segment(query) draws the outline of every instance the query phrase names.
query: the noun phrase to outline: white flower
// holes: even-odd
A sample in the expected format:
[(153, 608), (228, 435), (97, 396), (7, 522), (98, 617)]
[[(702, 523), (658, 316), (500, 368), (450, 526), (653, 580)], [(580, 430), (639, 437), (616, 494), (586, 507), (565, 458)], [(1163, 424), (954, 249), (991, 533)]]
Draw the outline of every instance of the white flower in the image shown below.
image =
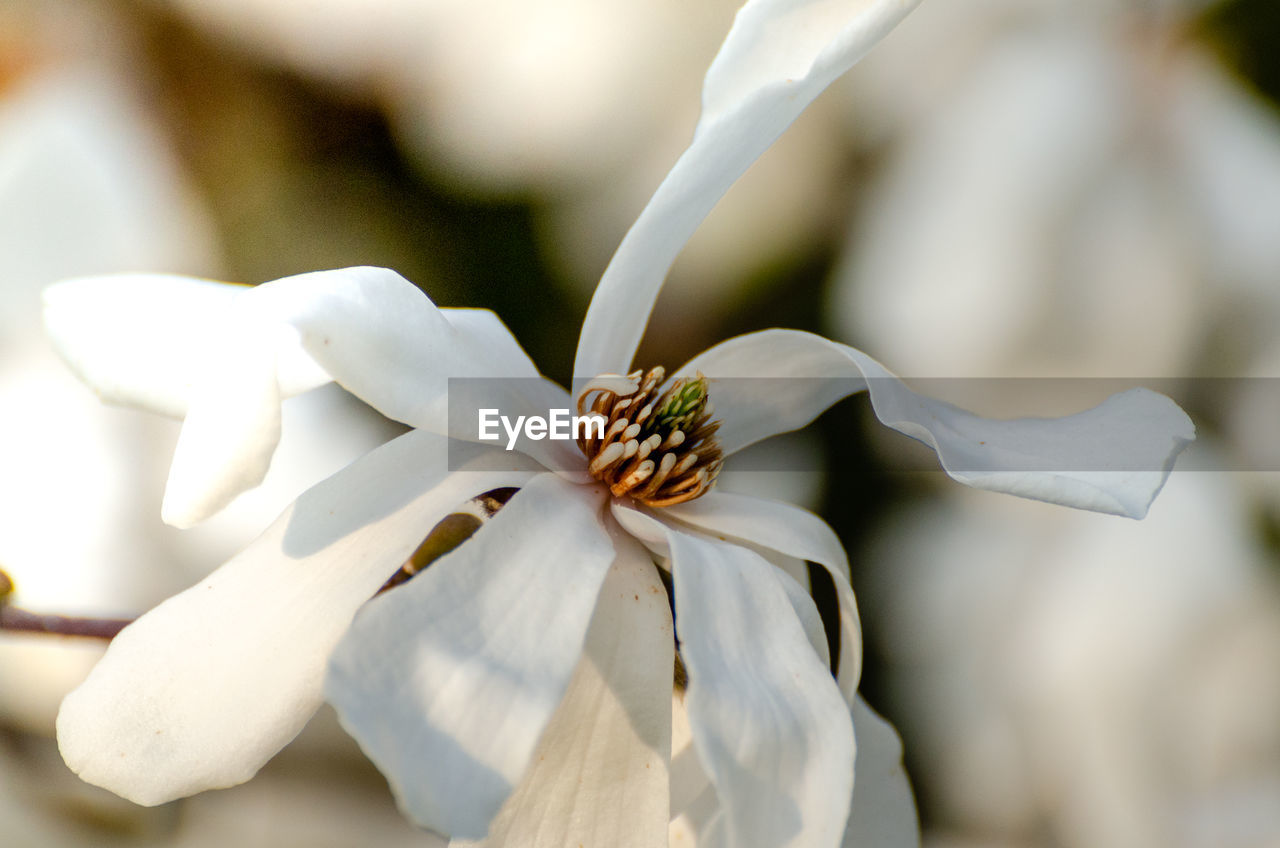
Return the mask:
[[(405, 813), (424, 826), (460, 838), (524, 845), (665, 844), (673, 815), (708, 845), (822, 845), (849, 844), (913, 844), (915, 825), (894, 735), (855, 697), (861, 653), (857, 615), (843, 551), (829, 527), (804, 510), (763, 499), (717, 492), (663, 509), (609, 493), (572, 443), (524, 440), (517, 454), (475, 443), (461, 458), (446, 445), (450, 408), (496, 407), (511, 416), (573, 405), (569, 394), (543, 378), (493, 313), (436, 307), (416, 288), (387, 269), (356, 268), (302, 275), (251, 288), (168, 277), (133, 276), (67, 282), (47, 292), (47, 325), (64, 357), (105, 398), (186, 416), (163, 505), (166, 520), (183, 526), (199, 521), (261, 478), (275, 446), (282, 398), (334, 380), (388, 416), (418, 429), (381, 447), (304, 494), (260, 539), (201, 583), (158, 606), (124, 631), (59, 716), (59, 740), (67, 763), (86, 779), (146, 805), (245, 780), (294, 736), (325, 697), (389, 780)], [(948, 473), (969, 485), (1135, 517), (1143, 514), (1193, 430), (1169, 399), (1138, 389), (1116, 396), (1094, 410), (1060, 420), (987, 421), (915, 394), (862, 352), (804, 332), (769, 330), (732, 339), (703, 353), (676, 373), (708, 377), (724, 454), (807, 423), (839, 397), (866, 388), (880, 420), (935, 447)], [(601, 281), (583, 327), (574, 371), (585, 379), (627, 371), (663, 277), (681, 246), (725, 190), (819, 92), (915, 5), (909, 0), (822, 2), (753, 0), (744, 6), (705, 81), (703, 115), (690, 145), (627, 235)], [(521, 489), (474, 536), (403, 586), (370, 599), (436, 523), (472, 496), (507, 486)], [(840, 656), (834, 678), (822, 625), (810, 598), (791, 574), (806, 560), (828, 569), (840, 604)], [(674, 636), (671, 610), (656, 557), (669, 564), (680, 650), (690, 681), (676, 712), (692, 744), (671, 756)], [(465, 384), (479, 396), (460, 398), (447, 381), (457, 377), (502, 378)], [(625, 394), (632, 384), (613, 375), (594, 382)]]

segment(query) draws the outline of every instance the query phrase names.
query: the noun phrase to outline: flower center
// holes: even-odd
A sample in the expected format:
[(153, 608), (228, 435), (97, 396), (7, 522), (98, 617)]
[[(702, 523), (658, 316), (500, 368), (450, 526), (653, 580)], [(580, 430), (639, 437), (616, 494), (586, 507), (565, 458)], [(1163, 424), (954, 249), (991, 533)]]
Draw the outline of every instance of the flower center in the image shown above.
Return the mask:
[(709, 419), (714, 409), (707, 395), (707, 380), (703, 375), (675, 380), (663, 390), (665, 370), (657, 366), (647, 372), (637, 371), (625, 376), (604, 373), (590, 381), (577, 398), (578, 414), (596, 413), (605, 419), (603, 438), (584, 437), (577, 440), (593, 477), (608, 485), (615, 497), (627, 495), (651, 507), (663, 507), (693, 500), (711, 489), (724, 461), (715, 435), (720, 423)]

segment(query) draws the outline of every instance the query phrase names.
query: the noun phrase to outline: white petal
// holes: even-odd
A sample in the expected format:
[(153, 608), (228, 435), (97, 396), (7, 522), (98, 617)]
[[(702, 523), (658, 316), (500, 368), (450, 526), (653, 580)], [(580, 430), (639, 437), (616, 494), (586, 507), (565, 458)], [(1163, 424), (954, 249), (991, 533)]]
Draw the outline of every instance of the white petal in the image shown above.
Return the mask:
[(776, 580), (783, 590), (801, 627), (813, 650), (823, 664), (830, 670), (830, 658), (829, 645), (821, 617), (809, 592), (788, 570), (762, 557), (777, 570)]
[(920, 843), (919, 826), (912, 789), (902, 763), (902, 744), (894, 728), (867, 705), (859, 695), (851, 707), (857, 743), (854, 790), (849, 819), (842, 844), (844, 848), (917, 848)]
[(612, 515), (623, 529), (643, 544), (658, 558), (667, 559), (671, 556), (668, 538), (668, 528), (649, 513), (635, 508), (616, 498), (610, 505)]
[(837, 679), (846, 699), (852, 703), (860, 676), (862, 661), (861, 627), (854, 594), (849, 582), (849, 568), (845, 551), (834, 531), (818, 517), (793, 505), (733, 494), (714, 491), (699, 499), (664, 509), (664, 516), (686, 523), (712, 535), (728, 536), (824, 566), (833, 579), (841, 616), (841, 641)]
[(584, 323), (573, 372), (578, 379), (605, 372), (626, 372), (662, 283), (677, 254), (722, 195), (824, 88), (846, 71), (916, 5), (920, 0), (751, 0), (741, 8), (721, 50), (706, 74), (703, 92), (703, 112), (691, 142), (627, 234), (602, 277)]
[[(526, 405), (563, 401), (563, 393), (544, 380), (496, 315), (482, 310), (438, 310), (422, 292), (395, 272), (378, 268), (351, 268), (304, 274), (249, 288), (173, 277), (139, 276), (88, 278), (51, 287), (46, 294), (46, 320), (55, 343), (80, 374), (108, 398), (186, 416), (170, 474), (162, 514), (167, 523), (188, 527), (221, 509), (239, 493), (261, 482), (278, 441), (281, 399), (333, 379), (395, 421), (448, 433), (448, 378), (485, 378), (480, 387), (493, 392), (492, 405), (523, 412)], [(532, 443), (531, 451), (560, 469), (578, 462), (565, 442)]]
[(384, 268), (357, 267), (303, 274), (260, 285), (251, 290), (252, 318), (295, 327), (302, 347), (340, 384), (388, 417), (413, 426), (445, 433), (448, 377), (537, 379), (539, 372), (495, 314), (476, 309), (439, 310), (422, 291), (395, 272)]
[(720, 815), (720, 802), (694, 747), (684, 692), (675, 692), (672, 699), (671, 822), (669, 828), (670, 848), (698, 845), (698, 835), (705, 833), (713, 820)]
[(219, 334), (226, 312), (246, 287), (171, 275), (116, 275), (69, 280), (44, 289), (44, 323), (52, 344), (74, 372), (106, 402), (134, 406), (178, 418), (185, 416), (196, 377), (210, 351), (233, 350), (236, 340)]
[(256, 322), (240, 329), (237, 341), (216, 364), (202, 363), (196, 390), (192, 392), (166, 485), (160, 517), (169, 525), (187, 528), (222, 509), (237, 495), (263, 482), (280, 437), (282, 394), (276, 371), (276, 341), (280, 327)]
[[(552, 438), (549, 430), (545, 437), (530, 438), (528, 429), (521, 427), (520, 418), (542, 417), (561, 429), (564, 434), (571, 432), (569, 416), (578, 414), (565, 389), (546, 378), (510, 377), (456, 377), (448, 380), (447, 412), (448, 418), (447, 433), (457, 439), (495, 444), (533, 457), (549, 470), (556, 471), (574, 482), (590, 483), (592, 479), (586, 471), (586, 460), (572, 439)], [(552, 418), (552, 410), (561, 410), (563, 414), (557, 425)], [(425, 420), (424, 425), (436, 430), (438, 422)], [(487, 426), (487, 434), (494, 439), (481, 438), (482, 426)], [(510, 438), (512, 428), (518, 433), (515, 439)], [(482, 424), (481, 415), (486, 417), (487, 425)]]
[[(807, 568), (803, 559), (761, 547), (757, 552), (780, 571), (778, 578), (811, 645), (822, 661), (830, 665), (829, 647), (824, 626), (809, 592)], [(611, 514), (625, 530), (663, 560), (670, 559), (669, 530), (671, 526), (689, 526), (725, 540), (732, 531), (718, 527), (714, 517), (703, 527), (692, 521), (683, 522), (667, 508), (662, 510), (662, 520), (656, 519), (651, 511), (638, 509), (618, 500), (611, 503)], [(846, 668), (851, 671), (848, 698), (856, 688), (861, 664), (861, 638), (851, 588), (847, 593), (853, 618), (845, 617), (845, 621), (852, 621), (852, 628), (845, 632), (842, 644), (849, 644), (852, 635), (852, 659), (846, 663)], [(726, 527), (737, 527), (731, 515), (723, 522)], [(752, 547), (751, 541), (742, 541), (743, 546)], [(820, 520), (810, 516), (817, 524), (823, 524)], [(772, 502), (760, 501), (766, 506)]]
[(416, 431), (388, 443), (305, 493), (250, 547), (195, 586), (156, 607), (123, 630), (82, 686), (65, 698), (57, 722), (59, 742), (66, 763), (84, 779), (147, 806), (246, 780), (298, 732), (320, 702), (325, 662), (359, 606), (392, 574), (442, 516), (479, 491), (525, 482), (532, 472), (501, 470), (510, 458), (501, 452), (485, 451), (469, 469), (446, 476), (445, 439)]
[(796, 616), (782, 581), (789, 579), (752, 550), (730, 544), (717, 543), (675, 530), (668, 533), (673, 556), (677, 623), (682, 655), (690, 673), (686, 699), (695, 747), (716, 788), (724, 814), (721, 824), (726, 844), (736, 846), (830, 846), (837, 845), (846, 823), (853, 784), (854, 737), (848, 708), (824, 661), (816, 654)]
[(537, 741), (564, 695), (578, 660), (602, 581), (615, 556), (613, 546), (601, 523), (602, 491), (597, 487), (576, 486), (547, 473), (532, 480), (469, 541), (402, 587), (375, 598), (363, 609), (334, 653), (324, 690), (345, 726), (388, 779), (403, 811), (419, 825), (456, 837), (480, 839), (530, 763)]
[(672, 621), (666, 592), (648, 553), (632, 539), (615, 535), (618, 558), (606, 577), (587, 635), (583, 654), (564, 699), (544, 731), (528, 771), (496, 817), (486, 839), (476, 845), (542, 848), (582, 845), (666, 848), (669, 811), (669, 759), (671, 751), (671, 699), (674, 647)]
[(733, 338), (704, 352), (676, 373), (701, 371), (711, 379), (709, 394), (722, 421), (719, 437), (726, 453), (769, 436), (804, 426), (836, 400), (867, 388), (874, 411), (881, 422), (934, 448), (946, 473), (965, 485), (1106, 513), (1141, 518), (1164, 483), (1178, 454), (1194, 439), (1194, 424), (1170, 399), (1141, 387), (1117, 394), (1090, 410), (1060, 419), (988, 420), (914, 392), (876, 361), (855, 349), (808, 333), (786, 330), (770, 330)]
[[(857, 751), (851, 808), (841, 848), (918, 848), (920, 841), (919, 825), (912, 788), (902, 764), (902, 744), (895, 730), (858, 696), (851, 705)], [(682, 698), (673, 700), (673, 744), (672, 777), (673, 819), (670, 832), (672, 846), (710, 845), (723, 838), (723, 811), (714, 790), (709, 784), (687, 736), (687, 713)]]

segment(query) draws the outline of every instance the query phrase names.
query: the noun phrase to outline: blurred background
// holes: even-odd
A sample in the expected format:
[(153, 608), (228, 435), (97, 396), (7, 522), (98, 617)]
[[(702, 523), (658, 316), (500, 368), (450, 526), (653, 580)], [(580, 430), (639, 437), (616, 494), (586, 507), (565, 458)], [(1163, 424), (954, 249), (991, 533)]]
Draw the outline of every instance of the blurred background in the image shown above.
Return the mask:
[[(878, 427), (862, 399), (840, 403), (803, 434), (764, 446), (770, 491), (820, 512), (845, 539), (867, 631), (866, 696), (901, 730), (930, 848), (1280, 847), (1280, 473), (1280, 150), (1280, 7), (1271, 0), (926, 0), (889, 39), (816, 103), (725, 198), (676, 263), (637, 361), (674, 367), (721, 338), (774, 325), (812, 330), (860, 347), (904, 376), (946, 382), (949, 398), (989, 415), (1057, 415), (1090, 405), (1124, 383), (1159, 385), (1192, 413), (1201, 434), (1142, 523), (970, 491), (923, 467), (911, 441)], [(170, 271), (249, 283), (355, 263), (394, 267), (443, 305), (494, 308), (547, 374), (565, 383), (590, 292), (618, 241), (686, 143), (697, 116), (700, 80), (737, 8), (733, 0), (223, 0), (0, 0), (0, 563), (16, 580), (15, 604), (43, 612), (131, 616), (197, 580), (250, 540), (300, 491), (400, 431), (336, 388), (289, 402), (284, 437), (267, 483), (205, 526), (180, 533), (159, 523), (159, 504), (177, 423), (99, 405), (45, 346), (39, 323), (40, 288), (66, 276), (129, 270)], [(99, 645), (0, 634), (0, 845), (432, 845), (398, 818), (381, 779), (325, 713), (252, 783), (154, 809), (141, 809), (82, 784), (64, 769), (51, 736), (58, 700), (93, 664)], [(1074, 378), (1071, 400), (1024, 397), (1001, 378)], [(727, 473), (723, 485), (759, 489), (759, 470)]]

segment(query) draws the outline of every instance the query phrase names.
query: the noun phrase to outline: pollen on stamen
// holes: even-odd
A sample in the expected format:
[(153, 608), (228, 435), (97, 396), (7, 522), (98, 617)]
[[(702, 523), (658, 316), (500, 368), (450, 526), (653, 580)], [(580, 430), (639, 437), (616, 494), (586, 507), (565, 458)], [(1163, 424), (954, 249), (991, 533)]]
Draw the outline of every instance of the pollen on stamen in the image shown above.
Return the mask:
[(664, 390), (665, 370), (659, 366), (646, 371), (636, 371), (627, 375), (603, 374), (588, 382), (577, 398), (578, 413), (582, 415), (595, 414), (605, 417), (604, 438), (583, 437), (576, 441), (588, 460), (588, 469), (592, 476), (609, 486), (614, 497), (626, 495), (649, 506), (660, 507), (691, 501), (712, 489), (724, 460), (716, 436), (720, 422), (709, 420), (714, 408), (708, 398), (707, 380), (700, 372), (696, 377), (673, 380)]

